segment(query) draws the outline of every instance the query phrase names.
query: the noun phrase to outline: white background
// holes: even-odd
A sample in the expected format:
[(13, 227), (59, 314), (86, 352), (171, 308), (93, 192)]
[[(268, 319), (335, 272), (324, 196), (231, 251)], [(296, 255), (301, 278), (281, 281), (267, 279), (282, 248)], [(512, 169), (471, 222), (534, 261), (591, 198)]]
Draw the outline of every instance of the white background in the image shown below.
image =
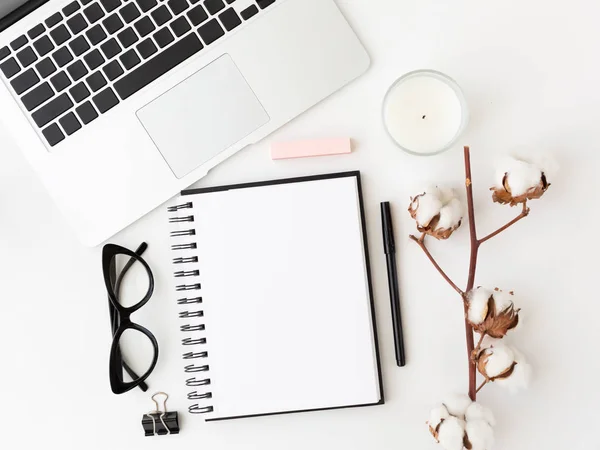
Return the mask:
[[(164, 207), (157, 210), (111, 240), (134, 249), (143, 239), (149, 243), (148, 259), (157, 279), (157, 291), (149, 305), (134, 318), (155, 332), (163, 351), (158, 368), (149, 381), (153, 390), (166, 390), (174, 396), (170, 406), (182, 414), (182, 435), (162, 438), (144, 438), (139, 420), (152, 406), (149, 396), (138, 391), (117, 397), (110, 393), (108, 379), (109, 322), (100, 264), (100, 249), (86, 249), (75, 240), (46, 193), (5, 132), (0, 130), (0, 378), (0, 447), (26, 450), (58, 443), (65, 449), (93, 448), (144, 449), (156, 448), (251, 449), (435, 449), (425, 424), (429, 408), (449, 392), (467, 390), (467, 370), (461, 302), (407, 236), (414, 228), (405, 211), (410, 196), (431, 180), (463, 186), (463, 163), (460, 148), (430, 159), (404, 155), (388, 141), (380, 121), (381, 100), (388, 86), (402, 73), (419, 68), (433, 68), (453, 76), (464, 89), (472, 110), (472, 122), (461, 144), (472, 145), (478, 227), (483, 235), (512, 218), (518, 211), (492, 204), (488, 187), (492, 184), (494, 158), (518, 148), (554, 152), (563, 167), (545, 198), (532, 204), (532, 216), (482, 248), (477, 284), (516, 290), (523, 313), (522, 327), (509, 337), (528, 355), (535, 368), (535, 381), (528, 392), (512, 398), (495, 385), (484, 389), (479, 399), (497, 413), (497, 449), (597, 449), (598, 400), (597, 316), (600, 312), (596, 286), (598, 249), (597, 174), (600, 164), (598, 124), (600, 100), (598, 54), (600, 5), (586, 0), (557, 1), (403, 0), (344, 0), (339, 4), (372, 55), (373, 65), (367, 75), (261, 143), (234, 156), (198, 184), (204, 186), (355, 169), (362, 170), (387, 401), (385, 406), (207, 424), (186, 414), (177, 345), (176, 314), (168, 274), (159, 264), (168, 260)], [(400, 273), (408, 364), (403, 370), (395, 367), (385, 266), (381, 243), (379, 201), (393, 202), (398, 238)], [(273, 163), (269, 157), (269, 142), (274, 140), (350, 136), (357, 146), (351, 155)], [(468, 256), (466, 226), (448, 242), (432, 244), (431, 250), (456, 281), (465, 284)]]

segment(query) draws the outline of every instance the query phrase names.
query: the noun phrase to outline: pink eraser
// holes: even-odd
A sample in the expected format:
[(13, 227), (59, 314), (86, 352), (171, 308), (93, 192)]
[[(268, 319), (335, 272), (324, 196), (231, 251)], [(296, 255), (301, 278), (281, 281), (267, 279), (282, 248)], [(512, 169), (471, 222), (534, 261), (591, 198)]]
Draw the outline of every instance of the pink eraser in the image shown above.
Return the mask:
[(321, 156), (351, 153), (351, 142), (350, 138), (341, 138), (337, 139), (332, 139), (312, 140), (285, 142), (276, 142), (271, 145), (271, 156), (273, 160), (287, 159), (316, 156)]

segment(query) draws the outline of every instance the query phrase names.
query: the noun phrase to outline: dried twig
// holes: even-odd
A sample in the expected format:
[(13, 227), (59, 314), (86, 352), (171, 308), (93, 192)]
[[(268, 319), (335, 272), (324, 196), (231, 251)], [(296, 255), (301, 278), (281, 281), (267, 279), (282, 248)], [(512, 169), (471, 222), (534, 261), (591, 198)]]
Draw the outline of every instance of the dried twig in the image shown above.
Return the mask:
[[(464, 292), (468, 292), (474, 287), (479, 245), (477, 238), (474, 208), (470, 155), (470, 148), (465, 145), (464, 150), (465, 171), (466, 179), (467, 202), (469, 221), (469, 226), (471, 246), (469, 272), (467, 286)], [(469, 368), (469, 396), (472, 401), (476, 401), (476, 364), (471, 360), (471, 356), (474, 349), (474, 340), (472, 327), (469, 323), (467, 317), (468, 303), (464, 302), (465, 318), (465, 327)]]
[(485, 380), (476, 390), (476, 393), (478, 393), (486, 384), (487, 386), (488, 380)]
[(496, 236), (518, 222), (522, 219), (528, 216), (531, 210), (527, 206), (527, 202), (523, 202), (523, 209), (521, 213), (514, 219), (505, 225), (494, 232), (483, 238), (478, 241), (479, 245)]
[(435, 259), (431, 254), (427, 248), (424, 241), (424, 235), (420, 239), (413, 235), (410, 235), (410, 238), (416, 242), (427, 256), (434, 266), (442, 276), (452, 287), (458, 294), (464, 297), (465, 293), (453, 282), (439, 265)]

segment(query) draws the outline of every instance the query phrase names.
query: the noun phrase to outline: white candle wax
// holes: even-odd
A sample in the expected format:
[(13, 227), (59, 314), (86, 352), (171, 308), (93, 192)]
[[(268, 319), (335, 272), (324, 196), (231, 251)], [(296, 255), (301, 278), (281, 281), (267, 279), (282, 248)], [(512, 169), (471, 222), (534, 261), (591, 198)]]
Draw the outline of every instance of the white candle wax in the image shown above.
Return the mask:
[(384, 120), (387, 131), (400, 147), (410, 152), (418, 154), (433, 154), (448, 148), (458, 137), (466, 125), (467, 116), (465, 103), (459, 88), (452, 80), (437, 72), (423, 71), (409, 74), (398, 81), (387, 94), (384, 106)]

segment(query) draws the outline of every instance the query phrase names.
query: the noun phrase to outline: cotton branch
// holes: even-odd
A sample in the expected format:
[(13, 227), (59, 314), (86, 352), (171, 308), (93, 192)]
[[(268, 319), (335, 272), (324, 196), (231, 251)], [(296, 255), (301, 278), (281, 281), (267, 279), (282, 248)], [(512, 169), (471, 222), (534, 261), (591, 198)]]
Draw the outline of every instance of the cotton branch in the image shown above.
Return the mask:
[[(477, 238), (473, 196), (471, 166), (470, 159), (470, 148), (465, 145), (464, 150), (465, 173), (466, 177), (465, 182), (467, 194), (467, 200), (469, 223), (470, 239), (471, 245), (469, 271), (467, 286), (464, 292), (469, 292), (474, 286), (476, 272), (479, 244)], [(465, 328), (469, 369), (469, 396), (472, 401), (476, 401), (476, 396), (477, 392), (476, 385), (476, 364), (470, 359), (474, 350), (474, 344), (473, 329), (467, 319), (467, 312), (468, 306), (466, 301), (464, 302), (465, 320)]]
[[(448, 238), (460, 225), (460, 216), (451, 228), (438, 227), (441, 221), (441, 212), (432, 219), (426, 216), (427, 223), (419, 223), (418, 210), (420, 203), (428, 193), (422, 194), (413, 199), (409, 211), (418, 224), (421, 231), (426, 230), (420, 238), (411, 234), (410, 238), (418, 244), (433, 265), (445, 280), (462, 298), (465, 312), (465, 329), (468, 360), (469, 386), (468, 394), (472, 401), (476, 401), (476, 394), (486, 385), (487, 381), (477, 387), (476, 383), (477, 373), (476, 360), (478, 356), (474, 353), (480, 351), (485, 334), (481, 332), (479, 341), (475, 347), (474, 340), (474, 331), (468, 319), (468, 307), (467, 294), (474, 289), (479, 249), (481, 244), (495, 237), (529, 215), (530, 211), (527, 205), (527, 200), (539, 198), (549, 187), (544, 174), (540, 171), (540, 182), (519, 197), (511, 197), (511, 191), (506, 187), (503, 192), (500, 187), (495, 190), (494, 201), (505, 204), (512, 204), (523, 203), (523, 209), (517, 217), (484, 238), (478, 239), (477, 235), (473, 194), (473, 185), (469, 147), (464, 147), (465, 180), (469, 225), (470, 255), (467, 286), (463, 291), (450, 278), (440, 266), (430, 252), (425, 243), (426, 233), (442, 239)], [(429, 205), (431, 211), (431, 197)]]
[(527, 202), (523, 202), (523, 209), (521, 213), (514, 219), (505, 225), (494, 232), (483, 238), (478, 241), (479, 244), (481, 244), (496, 236), (529, 215), (530, 210), (527, 206)]
[(449, 277), (439, 265), (435, 259), (431, 254), (427, 248), (424, 241), (424, 235), (420, 239), (413, 235), (410, 235), (410, 238), (417, 243), (429, 259), (434, 266), (451, 287), (462, 297), (464, 297), (464, 293)]

